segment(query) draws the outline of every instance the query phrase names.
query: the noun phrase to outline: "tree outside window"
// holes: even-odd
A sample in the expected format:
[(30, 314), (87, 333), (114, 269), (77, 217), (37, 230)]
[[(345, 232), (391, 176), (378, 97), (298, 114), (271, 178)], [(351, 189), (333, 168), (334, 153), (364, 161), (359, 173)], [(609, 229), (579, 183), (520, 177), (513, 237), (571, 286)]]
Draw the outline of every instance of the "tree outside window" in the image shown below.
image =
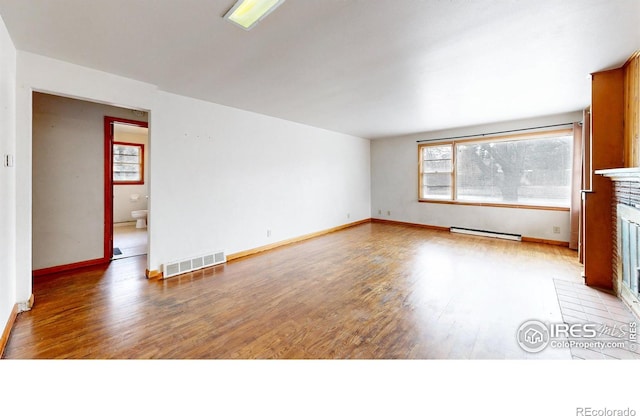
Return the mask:
[(438, 196), (434, 186), (437, 182), (437, 174), (444, 174), (446, 169), (438, 170), (433, 168), (439, 155), (443, 155), (448, 151), (454, 155), (452, 164), (454, 168), (448, 175), (451, 179), (450, 191), (444, 199), (463, 202), (562, 207), (568, 207), (570, 202), (571, 188), (572, 147), (573, 138), (571, 133), (562, 132), (561, 134), (535, 138), (501, 138), (492, 140), (440, 143), (432, 145), (421, 145), (421, 200), (442, 199), (442, 193)]

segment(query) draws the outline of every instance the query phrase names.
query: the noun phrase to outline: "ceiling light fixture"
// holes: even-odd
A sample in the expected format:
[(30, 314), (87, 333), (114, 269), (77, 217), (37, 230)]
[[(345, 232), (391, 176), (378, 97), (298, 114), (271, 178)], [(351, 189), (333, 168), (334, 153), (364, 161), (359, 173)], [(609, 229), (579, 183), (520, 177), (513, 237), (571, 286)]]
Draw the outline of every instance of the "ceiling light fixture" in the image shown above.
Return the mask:
[(225, 20), (227, 20), (239, 26), (247, 31), (251, 29), (260, 21), (274, 10), (286, 0), (237, 0), (233, 7), (224, 15)]

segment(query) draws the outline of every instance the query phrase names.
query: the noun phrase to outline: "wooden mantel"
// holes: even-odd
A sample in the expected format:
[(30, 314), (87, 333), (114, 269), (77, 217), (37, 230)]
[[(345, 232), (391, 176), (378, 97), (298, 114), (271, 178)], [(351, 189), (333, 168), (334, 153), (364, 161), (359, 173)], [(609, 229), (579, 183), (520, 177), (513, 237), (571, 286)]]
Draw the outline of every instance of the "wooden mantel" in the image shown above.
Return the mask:
[(601, 175), (609, 178), (613, 181), (629, 181), (640, 182), (640, 167), (634, 167), (632, 168), (624, 168), (606, 169), (596, 170), (595, 174)]
[(586, 140), (588, 152), (585, 156), (588, 168), (585, 174), (586, 183), (583, 184), (583, 198), (582, 211), (583, 231), (582, 252), (586, 285), (609, 290), (613, 288), (612, 273), (613, 243), (612, 234), (613, 223), (609, 220), (615, 213), (611, 204), (613, 196), (613, 182), (604, 176), (596, 174), (599, 170), (624, 166), (624, 102), (623, 98), (624, 72), (622, 68), (592, 73), (591, 128), (590, 140)]

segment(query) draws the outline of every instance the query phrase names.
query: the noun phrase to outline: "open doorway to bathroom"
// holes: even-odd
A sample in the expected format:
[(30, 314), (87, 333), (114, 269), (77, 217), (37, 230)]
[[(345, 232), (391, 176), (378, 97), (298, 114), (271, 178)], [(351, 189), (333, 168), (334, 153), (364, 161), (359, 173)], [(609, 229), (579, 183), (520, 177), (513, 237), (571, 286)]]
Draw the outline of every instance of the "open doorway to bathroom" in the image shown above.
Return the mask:
[(105, 171), (105, 183), (105, 201), (111, 201), (111, 206), (105, 209), (106, 213), (111, 213), (110, 218), (105, 218), (105, 222), (110, 224), (110, 232), (105, 233), (111, 237), (108, 243), (112, 260), (147, 254), (148, 240), (148, 197), (149, 193), (148, 180), (148, 146), (148, 124), (144, 122), (109, 117), (105, 117), (105, 155), (109, 155), (108, 172)]
[[(32, 275), (36, 277), (63, 272), (89, 266), (108, 265), (113, 257), (113, 193), (111, 156), (112, 152), (112, 122), (146, 128), (149, 116), (147, 112), (79, 99), (34, 91), (32, 98)], [(145, 174), (144, 182), (148, 183), (149, 175)], [(107, 123), (104, 117), (111, 117)], [(148, 172), (148, 162), (144, 166)], [(139, 193), (143, 196), (149, 193)]]

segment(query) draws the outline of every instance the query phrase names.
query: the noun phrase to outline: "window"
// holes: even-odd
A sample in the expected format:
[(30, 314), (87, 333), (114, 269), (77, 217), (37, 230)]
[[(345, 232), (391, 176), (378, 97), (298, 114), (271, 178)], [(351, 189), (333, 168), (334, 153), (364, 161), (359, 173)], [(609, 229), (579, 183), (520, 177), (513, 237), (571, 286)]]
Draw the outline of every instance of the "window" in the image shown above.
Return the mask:
[(423, 197), (435, 199), (451, 199), (453, 186), (453, 149), (451, 144), (441, 145), (423, 146), (422, 155), (422, 165)]
[(537, 134), (495, 138), (491, 139), (441, 142), (419, 145), (420, 163), (420, 201), (468, 203), (474, 204), (531, 206), (569, 208), (571, 192), (571, 176), (573, 136), (571, 130), (564, 130)]
[(144, 184), (144, 144), (114, 142), (113, 147), (113, 184)]

